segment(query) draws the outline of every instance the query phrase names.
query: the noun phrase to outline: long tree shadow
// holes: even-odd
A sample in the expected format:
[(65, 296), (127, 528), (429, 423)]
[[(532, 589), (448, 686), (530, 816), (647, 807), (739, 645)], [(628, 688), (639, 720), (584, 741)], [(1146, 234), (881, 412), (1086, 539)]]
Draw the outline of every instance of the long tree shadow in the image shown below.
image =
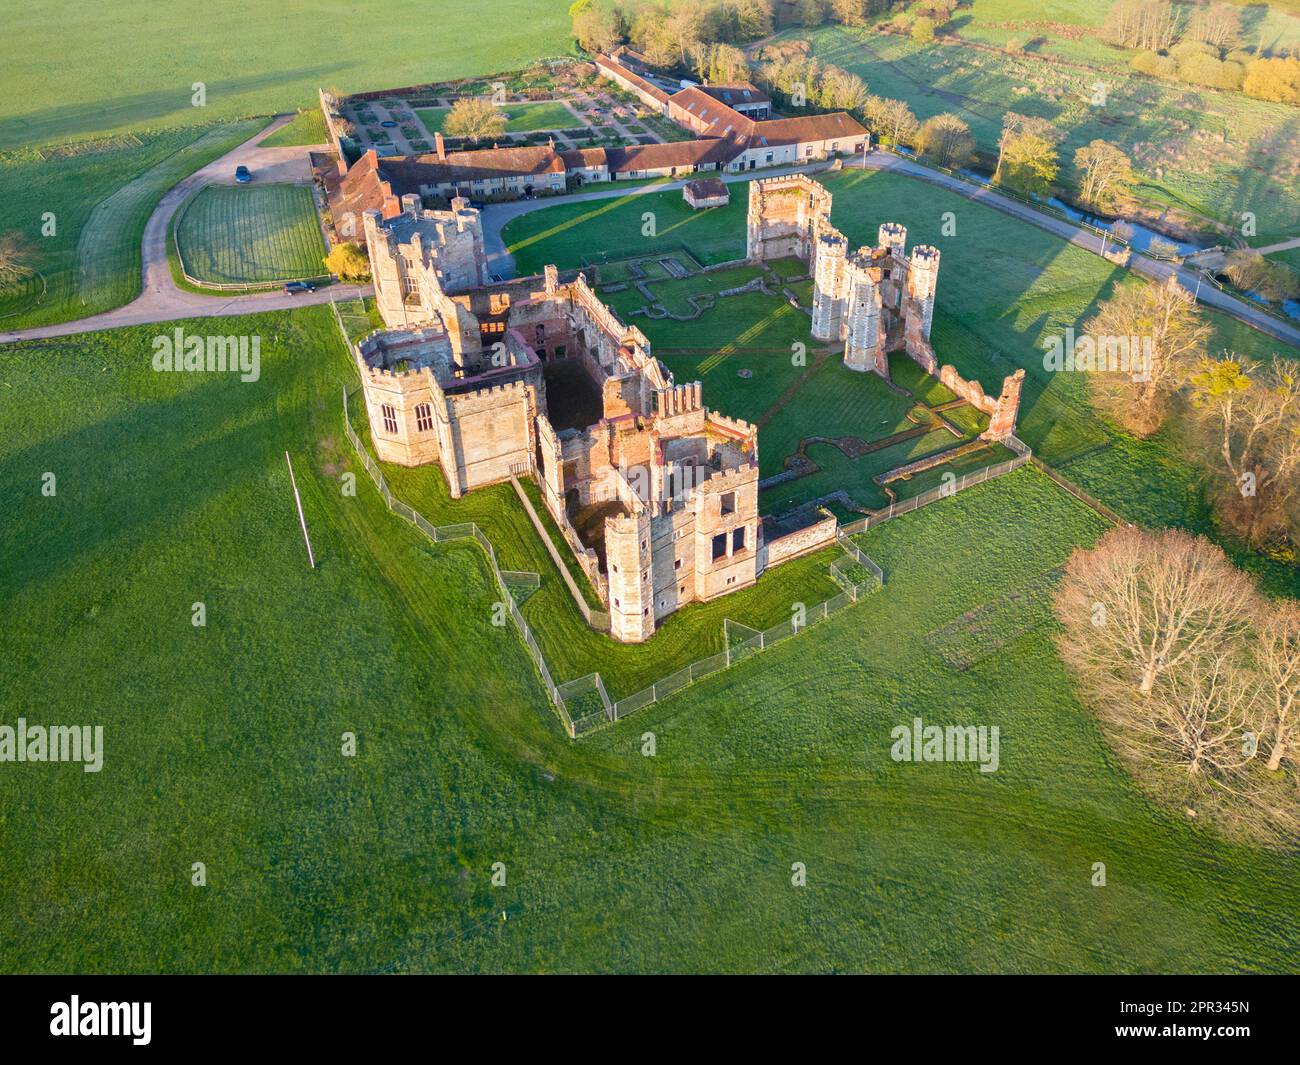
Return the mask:
[[(0, 120), (0, 150), (26, 144), (70, 140), (107, 130), (147, 125), (166, 118), (188, 123), (196, 113), (189, 81), (175, 87), (29, 111)], [(267, 89), (298, 79), (326, 81), (349, 67), (348, 63), (328, 62), (286, 71), (279, 70), (222, 79), (206, 83), (208, 99), (217, 100)]]
[[(0, 497), (6, 517), (0, 540), (4, 556), (15, 563), (0, 569), (0, 595), (9, 599), (107, 548), (125, 556), (124, 544), (153, 536), (165, 537), (221, 494), (267, 476), (268, 434), (277, 431), (275, 395), (264, 377), (257, 383), (240, 383), (237, 377), (209, 381), (176, 395), (133, 406), (128, 415), (110, 416), (20, 449), (0, 460)], [(45, 498), (40, 489), (47, 471), (55, 474), (56, 495)], [(248, 389), (249, 399), (240, 401), (231, 389)]]

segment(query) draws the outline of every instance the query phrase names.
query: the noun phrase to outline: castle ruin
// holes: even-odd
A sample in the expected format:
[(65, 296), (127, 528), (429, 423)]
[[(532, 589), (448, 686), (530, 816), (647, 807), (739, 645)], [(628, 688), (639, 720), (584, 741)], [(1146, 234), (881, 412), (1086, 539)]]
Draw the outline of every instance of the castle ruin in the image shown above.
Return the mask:
[(940, 366), (929, 341), (941, 254), (934, 246), (916, 245), (906, 254), (906, 228), (896, 223), (880, 224), (876, 246), (851, 250), (847, 238), (830, 223), (832, 193), (811, 178), (800, 174), (753, 181), (750, 185), (747, 233), (747, 257), (754, 262), (793, 257), (808, 263), (814, 281), (812, 335), (819, 340), (843, 343), (843, 363), (849, 369), (876, 373), (889, 380), (889, 353), (901, 350), (960, 397), (991, 417), (983, 439), (1002, 442), (1014, 432), (1024, 373), (1023, 369), (1007, 377), (996, 400), (986, 395), (978, 381), (965, 381), (951, 365)]
[(754, 583), (765, 565), (758, 506), (757, 429), (705, 407), (699, 381), (680, 385), (653, 355), (642, 331), (625, 326), (594, 294), (581, 274), (562, 283), (554, 266), (540, 276), (486, 284), (479, 213), (457, 199), (449, 211), (426, 211), (413, 198), (399, 217), (387, 220), (369, 211), (365, 223), (378, 304), (387, 326), (355, 345), (375, 450), (381, 460), (409, 466), (438, 462), (453, 497), (516, 476), (535, 475), (545, 503), (610, 614), (613, 637), (633, 643), (648, 639), (661, 619), (688, 602), (711, 599)]
[[(369, 209), (364, 224), (379, 310), (386, 325), (354, 345), (374, 447), (381, 460), (407, 466), (438, 463), (452, 497), (517, 477), (533, 477), (551, 514), (609, 614), (611, 636), (628, 643), (648, 640), (664, 617), (688, 603), (709, 600), (755, 583), (765, 568), (834, 541), (834, 518), (802, 528), (759, 518), (758, 428), (707, 408), (699, 381), (677, 384), (639, 328), (626, 326), (596, 295), (580, 272), (563, 280), (553, 265), (540, 275), (497, 283), (488, 280), (480, 213), (459, 197), (445, 211), (427, 210), (410, 194), (395, 218)], [(793, 257), (807, 261), (814, 279), (813, 336), (843, 344), (845, 366), (889, 378), (888, 354), (900, 349), (955, 393), (991, 417), (984, 439), (1003, 440), (1013, 433), (1023, 371), (1007, 378), (996, 400), (948, 365), (939, 367), (929, 339), (940, 256), (928, 245), (905, 252), (906, 230), (893, 223), (880, 226), (877, 247), (853, 250), (830, 222), (831, 193), (803, 175), (751, 182), (746, 247), (754, 262)]]

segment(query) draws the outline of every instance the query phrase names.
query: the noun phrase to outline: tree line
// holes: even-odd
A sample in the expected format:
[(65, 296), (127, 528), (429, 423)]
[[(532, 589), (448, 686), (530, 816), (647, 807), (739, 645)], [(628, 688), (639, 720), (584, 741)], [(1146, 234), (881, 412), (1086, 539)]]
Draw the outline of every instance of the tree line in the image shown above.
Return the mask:
[(1290, 848), (1300, 841), (1300, 602), (1263, 598), (1253, 579), (1233, 566), (1221, 549), (1207, 540), (1175, 529), (1150, 532), (1122, 526), (1105, 534), (1093, 548), (1074, 551), (1053, 602), (1061, 626), (1057, 647), (1083, 698), (1097, 714), (1104, 734), (1146, 791), (1177, 816), (1203, 818), (1237, 837)]

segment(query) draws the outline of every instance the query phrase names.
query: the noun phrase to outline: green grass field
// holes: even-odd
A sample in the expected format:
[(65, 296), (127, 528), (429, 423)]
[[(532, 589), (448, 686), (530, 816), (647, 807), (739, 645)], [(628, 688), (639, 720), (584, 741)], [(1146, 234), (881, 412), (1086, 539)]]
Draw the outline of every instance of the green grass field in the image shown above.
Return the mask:
[[(856, 538), (886, 573), (883, 588), (803, 634), (575, 743), (564, 736), (516, 629), (492, 623), (499, 592), (482, 551), (467, 540), (436, 544), (386, 509), (344, 434), (342, 396), (358, 379), (327, 307), (167, 324), (165, 330), (259, 337), (261, 376), (152, 371), (158, 324), (0, 347), (0, 634), (0, 723), (103, 725), (104, 770), (29, 762), (0, 773), (0, 972), (1295, 972), (1300, 950), (1300, 862), (1225, 841), (1145, 799), (1071, 693), (1045, 600), (1070, 552), (1097, 539), (1106, 522), (1031, 466), (889, 522)], [(0, 329), (66, 320), (123, 303), (138, 291), (141, 229), (164, 190), (265, 125), (245, 116), (314, 106), (317, 86), (351, 92), (501, 70), (570, 48), (566, 4), (504, 0), (484, 34), (482, 9), (435, 0), (413, 22), (407, 5), (230, 1), (208, 10), (197, 38), (192, 11), (123, 0), (112, 8), (71, 0), (57, 11), (14, 9), (0, 76), (0, 224), (34, 240), (48, 292), (0, 291)], [(1028, 371), (1020, 435), (1067, 476), (1133, 520), (1213, 531), (1183, 425), (1137, 442), (1095, 416), (1083, 380), (1042, 370), (1042, 340), (1080, 322), (1124, 277), (1099, 259), (989, 209), (897, 175), (846, 172), (829, 178), (837, 224), (857, 244), (890, 219), (943, 251), (933, 338), (941, 358), (991, 388), (1017, 366)], [(476, 521), (493, 540), (502, 566), (540, 574), (522, 609), (559, 681), (598, 669), (615, 699), (724, 646), (723, 618), (766, 628), (839, 592), (826, 570), (837, 549), (785, 563), (748, 590), (671, 615), (647, 645), (620, 645), (588, 629), (509, 485), (451, 499), (439, 469), (384, 467), (393, 491), (437, 524)], [(687, 322), (632, 317), (679, 380), (703, 379), (706, 404), (764, 423), (759, 445), (765, 473), (806, 434), (876, 435), (904, 425), (911, 402), (828, 360), (779, 406), (804, 371), (788, 354), (810, 340), (807, 316), (784, 301), (750, 292)], [(1297, 193), (1267, 175), (1271, 115), (1208, 96), (1165, 101), (1129, 134), (1150, 139), (1153, 192), (1216, 210), (1265, 201), (1260, 232), (1295, 229)], [(705, 265), (744, 255), (744, 190), (724, 209), (693, 213), (676, 193), (562, 204), (517, 218), (505, 233), (521, 273), (685, 246)], [(865, 72), (872, 90), (978, 114), (982, 138), (1009, 99), (1050, 101), (1068, 63), (1107, 61), (1090, 37), (1052, 39), (1009, 71), (968, 47), (869, 55), (840, 31), (817, 31), (818, 54)], [(291, 262), (316, 273), (323, 252), (308, 189), (258, 185), (201, 192), (177, 231), (216, 278), (272, 274)], [(999, 726), (1001, 768), (892, 762), (890, 730), (919, 716), (929, 723)], [(971, 41), (997, 44), (1005, 21), (1095, 24), (1070, 0), (978, 0), (956, 19)], [(856, 460), (815, 449), (825, 468), (783, 501), (841, 487), (875, 504), (870, 475), (930, 448), (934, 433)], [(754, 276), (743, 267), (683, 283), (658, 270), (651, 287), (666, 307)], [(1239, 323), (1213, 315), (1215, 347), (1263, 358), (1274, 346)], [(1227, 152), (1207, 164), (1201, 129), (1238, 136), (1247, 157), (1234, 191)], [(1298, 570), (1237, 553), (1276, 592), (1300, 593)], [(932, 406), (952, 396), (897, 358), (892, 378)], [(307, 144), (320, 134), (310, 109), (266, 143)], [(284, 456), (290, 452), (317, 563), (309, 569)], [(1261, 42), (1292, 40), (1291, 22), (1247, 11)], [(903, 498), (936, 485), (933, 471), (892, 486)], [(954, 465), (959, 473), (1008, 456), (993, 448)], [(627, 291), (608, 298), (624, 315), (643, 299)], [(358, 335), (376, 324), (372, 309), (348, 323)], [(807, 887), (791, 886), (791, 863), (807, 865)], [(1020, 79), (1053, 91), (1010, 97)], [(1107, 863), (1107, 887), (1090, 886), (1096, 861)], [(207, 887), (190, 886), (195, 861), (206, 863)]]
[[(1020, 6), (1005, 14), (979, 0), (971, 10), (962, 9), (955, 20), (960, 35), (998, 50), (957, 43), (920, 45), (908, 38), (834, 26), (787, 32), (810, 41), (814, 57), (860, 75), (874, 94), (906, 100), (920, 120), (949, 111), (966, 121), (982, 149), (995, 150), (1003, 115), (1008, 109), (1047, 118), (1064, 133), (1061, 156), (1066, 171), (1076, 149), (1099, 137), (1131, 152), (1143, 184), (1139, 191), (1146, 198), (1184, 208), (1238, 227), (1244, 210), (1257, 215), (1257, 244), (1293, 235), (1300, 222), (1300, 188), (1289, 168), (1300, 147), (1295, 108), (1247, 98), (1243, 95), (1168, 84), (1129, 74), (1126, 52), (1110, 48), (1087, 36), (1076, 40), (1053, 34), (1043, 15)], [(1045, 42), (1016, 57), (1000, 50), (1010, 38)], [(1099, 5), (1083, 15), (1066, 15), (1062, 21), (1100, 21), (1107, 5)], [(980, 29), (980, 11), (987, 11), (987, 22), (1024, 23), (1021, 28)], [(1091, 104), (1098, 79), (1107, 87), (1104, 107)]]
[[(702, 265), (713, 265), (745, 256), (745, 201), (734, 191), (728, 206), (697, 212), (684, 203), (680, 190), (670, 190), (649, 198), (632, 194), (619, 197), (572, 201), (512, 218), (502, 233), (520, 275), (538, 272), (550, 262), (576, 267), (609, 251), (619, 258), (669, 251), (684, 244)], [(654, 214), (654, 236), (647, 236), (646, 211)], [(602, 240), (592, 244), (592, 233), (598, 230)]]
[(262, 147), (288, 147), (326, 145), (329, 140), (322, 112), (316, 107), (299, 112), (288, 124), (260, 142)]
[[(272, 6), (248, 0), (230, 0), (205, 12), (202, 33), (196, 33), (191, 12), (181, 7), (163, 10), (145, 0), (121, 0), (109, 19), (93, 0), (69, 0), (53, 12), (29, 5), (11, 10), (6, 22), (8, 47), (0, 64), (0, 148), (263, 114), (316, 106), (319, 86), (351, 93), (513, 70), (538, 57), (563, 55), (572, 47), (565, 5), (553, 0), (505, 0), (493, 8), (491, 33), (483, 32), (481, 10), (441, 0), (422, 5), (419, 21), (408, 23), (409, 7), (394, 0), (380, 0), (360, 8), (343, 0), (293, 0)], [(196, 81), (207, 88), (203, 107), (192, 104)]]
[(325, 249), (310, 188), (286, 184), (264, 185), (208, 185), (185, 204), (175, 226), (177, 246), (187, 274), (200, 282), (223, 284), (254, 284), (322, 276)]
[[(75, 319), (108, 310), (134, 298), (139, 293), (141, 242), (145, 223), (164, 193), (178, 181), (247, 140), (266, 125), (263, 120), (248, 120), (201, 128), (186, 128), (91, 142), (43, 158), (34, 148), (0, 153), (0, 229), (15, 228), (31, 241), (37, 256), (37, 267), (48, 282), (48, 292), (38, 305), (24, 304), (27, 309), (4, 320), (5, 328), (24, 328)], [(51, 218), (54, 230), (47, 236), (43, 231)]]
[[(25, 395), (0, 446), (1, 549), (19, 564), (0, 570), (0, 613), (10, 666), (0, 678), (0, 718), (105, 725), (104, 771), (34, 764), (0, 775), (0, 887), (9, 903), (0, 932), (0, 966), (7, 971), (1124, 971), (1290, 971), (1300, 944), (1300, 874), (1294, 860), (1224, 844), (1151, 808), (1109, 756), (1091, 719), (1071, 698), (1041, 616), (1012, 628), (999, 652), (955, 672), (940, 654), (971, 611), (997, 605), (1100, 533), (1101, 520), (1030, 469), (874, 529), (862, 542), (886, 570), (886, 588), (809, 632), (576, 745), (562, 737), (516, 634), (491, 624), (493, 590), (482, 554), (469, 544), (433, 545), (385, 508), (347, 448), (338, 395), (353, 374), (325, 308), (223, 322), (223, 330), (263, 336), (263, 376), (253, 385), (225, 375), (152, 373), (150, 327), (0, 349), (0, 386)], [(891, 727), (912, 717), (1000, 725), (1001, 769), (893, 763), (888, 757)], [(308, 569), (284, 463), (291, 451), (319, 566)], [(1109, 886), (1090, 887), (1092, 862), (1107, 862)], [(190, 887), (192, 862), (206, 862), (208, 887)], [(793, 861), (807, 864), (808, 887), (790, 887)], [(658, 736), (657, 757), (640, 756), (643, 731)], [(357, 757), (339, 754), (344, 732), (358, 735)], [(507, 863), (507, 887), (489, 884), (495, 861)], [(40, 494), (43, 470), (57, 473), (57, 495)], [(347, 471), (359, 474), (355, 498), (340, 490)], [(206, 605), (206, 626), (190, 624), (195, 601)]]

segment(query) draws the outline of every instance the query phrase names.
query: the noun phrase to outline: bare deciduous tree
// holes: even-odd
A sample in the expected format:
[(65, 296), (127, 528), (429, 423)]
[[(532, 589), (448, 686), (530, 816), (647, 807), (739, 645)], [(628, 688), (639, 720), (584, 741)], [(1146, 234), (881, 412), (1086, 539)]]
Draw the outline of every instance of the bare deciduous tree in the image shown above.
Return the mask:
[(1263, 753), (1271, 747), (1269, 766), (1296, 759), (1294, 734), (1300, 672), (1300, 610), (1292, 603), (1274, 613), (1262, 603), (1251, 579), (1231, 565), (1221, 549), (1206, 540), (1173, 530), (1151, 533), (1125, 527), (1106, 533), (1092, 550), (1077, 550), (1070, 560), (1053, 605), (1063, 628), (1057, 645), (1086, 702), (1095, 710), (1111, 745), (1128, 761), (1138, 782), (1164, 804), (1196, 814), (1200, 808), (1225, 830), (1259, 841), (1292, 846), (1300, 832), (1300, 805), (1287, 781), (1266, 771)]
[(1083, 325), (1086, 332), (1103, 343), (1109, 338), (1135, 338), (1144, 357), (1143, 373), (1134, 375), (1096, 374), (1091, 377), (1094, 396), (1099, 405), (1128, 430), (1142, 437), (1152, 434), (1164, 418), (1166, 398), (1186, 376), (1185, 368), (1203, 357), (1211, 328), (1197, 309), (1195, 300), (1172, 273), (1165, 282), (1124, 285), (1098, 307), (1097, 313)]
[(28, 238), (16, 230), (0, 234), (0, 283), (11, 283), (25, 278), (33, 272), (36, 259), (34, 248)]
[(955, 115), (945, 113), (928, 118), (921, 126), (916, 138), (916, 146), (920, 153), (936, 161), (942, 166), (954, 169), (962, 166), (969, 162), (973, 154), (975, 145), (967, 124)]
[(869, 96), (864, 106), (865, 116), (877, 135), (883, 138), (893, 145), (912, 144), (919, 129), (919, 123), (904, 101), (884, 98), (877, 96)]
[(1223, 52), (1229, 51), (1236, 46), (1241, 30), (1240, 14), (1237, 8), (1225, 3), (1214, 3), (1196, 9), (1191, 16), (1185, 35), (1185, 39), (1203, 42)]
[(1264, 702), (1269, 718), (1269, 751), (1267, 763), (1268, 770), (1277, 771), (1285, 758), (1300, 770), (1300, 683), (1300, 602), (1283, 601), (1270, 607), (1261, 618), (1255, 657), (1264, 685)]
[(487, 98), (461, 97), (453, 105), (445, 120), (444, 129), (449, 136), (468, 138), (474, 142), (500, 137), (505, 131), (507, 119)]
[(1177, 37), (1178, 17), (1171, 0), (1118, 0), (1109, 11), (1103, 24), (1102, 35), (1117, 45), (1160, 51), (1168, 49)]
[(1194, 779), (1233, 783), (1258, 755), (1258, 740), (1263, 722), (1257, 678), (1243, 666), (1235, 648), (1206, 646), (1201, 654), (1189, 657), (1182, 668), (1169, 671), (1146, 705), (1110, 703), (1107, 713), (1120, 729), (1119, 735), (1135, 744), (1136, 750), (1152, 760), (1184, 771)]
[(1056, 603), (1056, 612), (1066, 631), (1060, 650), (1087, 689), (1101, 698), (1118, 697), (1122, 702), (1148, 698), (1162, 680), (1212, 649), (1240, 639), (1247, 632), (1257, 599), (1252, 581), (1234, 567), (1216, 545), (1174, 529), (1152, 534), (1128, 527), (1109, 531), (1093, 549), (1072, 554)]
[(1228, 476), (1217, 496), (1221, 514), (1232, 528), (1255, 544), (1263, 542), (1284, 529), (1294, 537), (1296, 528), (1286, 528), (1291, 505), (1300, 489), (1296, 482), (1300, 475), (1300, 376), (1290, 361), (1276, 357), (1265, 367), (1230, 355), (1222, 360), (1204, 359), (1190, 379), (1192, 410), (1211, 447), (1218, 452), (1219, 467)]
[(1095, 211), (1114, 213), (1125, 209), (1132, 200), (1132, 190), (1136, 181), (1130, 157), (1117, 147), (1101, 139), (1095, 139), (1076, 151), (1073, 160), (1077, 175), (1080, 200), (1083, 205)]

